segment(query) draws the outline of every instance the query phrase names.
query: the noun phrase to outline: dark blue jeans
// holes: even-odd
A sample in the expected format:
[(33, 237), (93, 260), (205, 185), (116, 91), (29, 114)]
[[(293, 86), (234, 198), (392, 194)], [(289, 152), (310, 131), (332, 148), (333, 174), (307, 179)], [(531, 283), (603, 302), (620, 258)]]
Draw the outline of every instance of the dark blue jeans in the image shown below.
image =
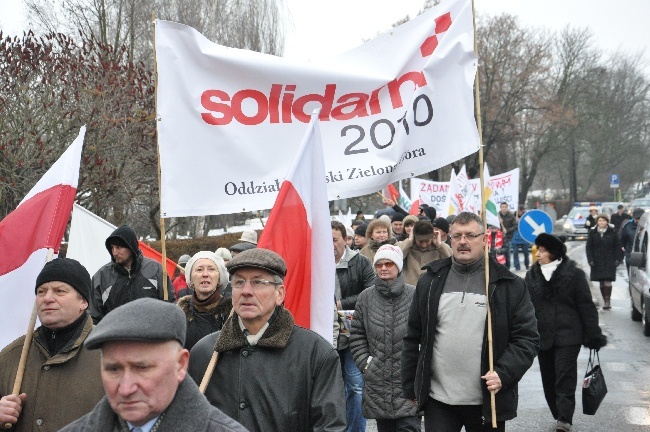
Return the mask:
[(362, 414), (362, 404), (363, 376), (357, 367), (352, 357), (351, 350), (348, 348), (338, 351), (340, 358), (344, 381), (345, 386), (346, 402), (347, 432), (365, 432), (366, 428), (366, 420)]
[(528, 269), (530, 264), (529, 261), (529, 247), (527, 243), (523, 244), (511, 244), (512, 258), (513, 264), (516, 270), (520, 270), (519, 253), (520, 249), (524, 256), (524, 264), (526, 269)]

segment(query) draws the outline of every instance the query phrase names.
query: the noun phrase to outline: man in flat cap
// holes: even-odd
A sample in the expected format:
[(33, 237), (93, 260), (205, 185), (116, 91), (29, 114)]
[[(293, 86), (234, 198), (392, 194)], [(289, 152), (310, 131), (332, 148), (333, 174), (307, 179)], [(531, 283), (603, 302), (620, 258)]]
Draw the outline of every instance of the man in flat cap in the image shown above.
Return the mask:
[(58, 258), (46, 263), (37, 278), (35, 291), (37, 315), (42, 325), (33, 332), (25, 367), (20, 396), (12, 394), (21, 354), (26, 337), (22, 336), (0, 351), (0, 425), (11, 424), (13, 432), (34, 431), (55, 431), (89, 411), (104, 395), (98, 368), (100, 357), (98, 353), (85, 350), (82, 345), (92, 330), (92, 321), (87, 311), (91, 287), (90, 275), (80, 263), (72, 259)]
[[(132, 228), (126, 224), (114, 230), (106, 240), (105, 245), (111, 257), (111, 261), (99, 269), (92, 278), (92, 293), (89, 311), (96, 325), (108, 312), (133, 300), (147, 297), (151, 298), (164, 299), (163, 284), (163, 273), (161, 264), (150, 258), (144, 257), (138, 245), (137, 237)], [(175, 295), (173, 286), (168, 274), (167, 279), (167, 301), (175, 302)]]
[(62, 429), (63, 432), (93, 432), (134, 431), (140, 432), (163, 431), (221, 432), (232, 431), (241, 432), (247, 430), (218, 409), (211, 406), (187, 374), (189, 352), (183, 348), (186, 331), (186, 321), (183, 313), (176, 305), (144, 297), (129, 303), (109, 313), (97, 326), (85, 344), (88, 350), (101, 349), (101, 377), (106, 394), (97, 404), (92, 411)]
[(191, 351), (189, 373), (196, 382), (201, 382), (214, 351), (219, 353), (218, 361), (206, 390), (206, 396), (210, 402), (250, 430), (295, 431), (346, 431), (344, 390), (338, 354), (330, 342), (315, 333), (295, 325), (291, 313), (283, 307), (285, 292), (283, 281), (286, 271), (285, 261), (277, 253), (257, 247), (240, 253), (226, 265), (231, 278), (233, 307), (234, 313), (226, 322), (220, 332), (209, 335), (198, 342)]

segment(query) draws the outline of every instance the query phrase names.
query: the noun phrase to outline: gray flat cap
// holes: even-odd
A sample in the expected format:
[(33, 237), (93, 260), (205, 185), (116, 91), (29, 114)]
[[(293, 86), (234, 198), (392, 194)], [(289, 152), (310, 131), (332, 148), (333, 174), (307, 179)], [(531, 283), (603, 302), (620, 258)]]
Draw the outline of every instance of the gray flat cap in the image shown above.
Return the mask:
[(128, 303), (111, 311), (96, 325), (85, 342), (86, 349), (100, 349), (103, 343), (111, 341), (128, 341), (161, 342), (176, 340), (183, 346), (185, 342), (187, 322), (184, 314), (178, 305), (151, 298), (141, 298)]
[(226, 264), (226, 268), (231, 275), (238, 269), (250, 267), (263, 269), (284, 278), (286, 274), (286, 266), (285, 262), (281, 256), (271, 250), (260, 248), (255, 248), (253, 249), (246, 250), (238, 254)]

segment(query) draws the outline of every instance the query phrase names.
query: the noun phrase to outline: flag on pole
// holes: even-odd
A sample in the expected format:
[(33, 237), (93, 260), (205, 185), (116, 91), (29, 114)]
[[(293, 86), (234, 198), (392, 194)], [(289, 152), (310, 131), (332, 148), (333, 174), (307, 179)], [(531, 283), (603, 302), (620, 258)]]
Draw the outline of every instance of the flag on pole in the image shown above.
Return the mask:
[(485, 183), (484, 188), (486, 206), (486, 213), (487, 223), (494, 226), (499, 227), (501, 226), (498, 215), (498, 208), (496, 203), (494, 200), (495, 195), (490, 180), (490, 175), (487, 164), (486, 162), (484, 165), (484, 178), (486, 179)]
[(318, 116), (317, 112), (312, 116), (298, 153), (282, 184), (277, 198), (269, 216), (267, 224), (258, 243), (258, 247), (271, 249), (283, 257), (287, 265), (287, 273), (284, 283), (286, 289), (285, 304), (294, 316), (296, 324), (312, 330), (324, 337), (330, 343), (333, 339), (334, 286), (335, 268), (332, 246), (331, 227), (326, 187), (324, 161)]
[(0, 304), (0, 317), (2, 317), (2, 331), (0, 331), (0, 347), (4, 347), (25, 332), (34, 303), (36, 278), (45, 264), (48, 249), (53, 249), (57, 255), (69, 219), (77, 189), (81, 156), (85, 132), (85, 125), (77, 137), (63, 154), (42, 177), (13, 211), (0, 222), (0, 296), (3, 300)]
[(385, 187), (383, 188), (381, 192), (384, 197), (389, 199), (397, 203), (399, 196), (400, 195), (398, 191), (392, 183), (390, 183)]
[(399, 183), (399, 195), (397, 201), (397, 203), (401, 208), (406, 210), (410, 212), (411, 209), (413, 204), (404, 190), (401, 181)]
[[(79, 205), (75, 204), (73, 209), (70, 230), (68, 247), (66, 257), (75, 259), (85, 266), (91, 276), (107, 263), (110, 257), (105, 246), (105, 241), (112, 233), (116, 228), (116, 226), (105, 220)], [(162, 254), (141, 241), (138, 241), (138, 245), (144, 256), (151, 258), (162, 264)], [(168, 275), (172, 277), (176, 268), (176, 263), (168, 257), (166, 266)]]

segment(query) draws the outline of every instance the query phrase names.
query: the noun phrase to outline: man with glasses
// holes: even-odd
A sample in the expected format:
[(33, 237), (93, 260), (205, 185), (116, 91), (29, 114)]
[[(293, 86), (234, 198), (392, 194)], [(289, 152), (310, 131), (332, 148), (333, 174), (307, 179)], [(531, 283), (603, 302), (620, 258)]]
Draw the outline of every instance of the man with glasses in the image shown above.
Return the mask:
[(199, 384), (202, 380), (214, 351), (220, 355), (205, 393), (210, 403), (252, 431), (270, 430), (277, 431), (311, 431), (316, 430), (345, 431), (345, 411), (343, 383), (338, 355), (331, 343), (315, 333), (295, 325), (292, 314), (284, 308), (285, 288), (283, 282), (286, 272), (286, 263), (277, 253), (261, 248), (256, 248), (241, 252), (225, 265), (231, 277), (233, 313), (220, 332), (209, 335), (202, 339), (192, 348), (189, 365), (190, 376)]
[[(533, 306), (523, 280), (492, 259), (489, 260), (489, 301), (492, 325), (494, 372), (489, 373), (486, 315), (485, 268), (484, 247), (485, 237), (482, 220), (474, 213), (463, 212), (453, 220), (450, 230), (452, 257), (427, 264), (426, 271), (419, 279), (410, 312), (402, 357), (402, 378), (405, 397), (424, 411), (426, 431), (459, 432), (464, 425), (466, 432), (505, 430), (505, 421), (515, 417), (517, 408), (517, 383), (532, 364), (539, 348), (539, 338)], [(497, 429), (491, 429), (490, 391), (496, 392), (496, 411)]]

